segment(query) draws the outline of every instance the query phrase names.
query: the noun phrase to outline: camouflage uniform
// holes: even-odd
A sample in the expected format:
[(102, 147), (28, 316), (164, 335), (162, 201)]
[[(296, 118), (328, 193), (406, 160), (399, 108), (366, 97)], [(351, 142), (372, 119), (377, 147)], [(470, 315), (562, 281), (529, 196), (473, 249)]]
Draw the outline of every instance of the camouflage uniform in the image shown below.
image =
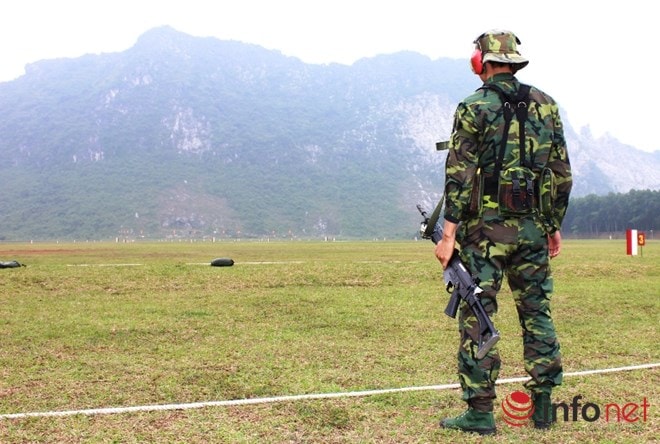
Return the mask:
[[(553, 171), (555, 182), (552, 211), (543, 215), (537, 208), (527, 214), (519, 215), (501, 214), (495, 166), (503, 138), (507, 139), (501, 163), (501, 171), (520, 164), (521, 155), (519, 126), (516, 116), (511, 120), (508, 134), (504, 134), (504, 109), (501, 97), (492, 89), (479, 89), (457, 106), (446, 165), (445, 200), (445, 219), (461, 224), (457, 237), (461, 247), (461, 258), (478, 280), (484, 291), (481, 295), (482, 304), (490, 316), (498, 311), (496, 296), (506, 276), (514, 298), (523, 335), (525, 369), (532, 378), (525, 385), (533, 393), (549, 392), (563, 380), (560, 350), (550, 310), (550, 301), (553, 285), (549, 261), (547, 235), (559, 229), (567, 208), (572, 179), (562, 124), (557, 105), (551, 97), (532, 86), (527, 103), (528, 114), (524, 128), (525, 161), (537, 178), (545, 166)], [(467, 305), (462, 303), (459, 315), (459, 328), (461, 339), (458, 356), (459, 376), (464, 398), (476, 410), (491, 411), (501, 362), (496, 346), (481, 360), (476, 359), (479, 332), (476, 319)], [(501, 45), (503, 52), (517, 54), (515, 43), (505, 40), (513, 35), (492, 33), (479, 38), (489, 39), (482, 43), (496, 53), (490, 60), (508, 63), (496, 54)], [(499, 73), (488, 79), (484, 86), (497, 85), (505, 92), (515, 95), (522, 85), (511, 73)], [(513, 72), (528, 63), (521, 59)], [(538, 201), (538, 179), (535, 194)]]

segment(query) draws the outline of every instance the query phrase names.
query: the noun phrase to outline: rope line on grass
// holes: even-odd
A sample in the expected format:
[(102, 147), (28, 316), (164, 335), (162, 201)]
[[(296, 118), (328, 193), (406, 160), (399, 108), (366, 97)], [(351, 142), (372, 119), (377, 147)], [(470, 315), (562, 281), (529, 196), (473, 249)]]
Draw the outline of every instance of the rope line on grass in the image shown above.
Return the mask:
[[(0, 414), (0, 419), (17, 419), (41, 417), (59, 417), (79, 415), (85, 415), (90, 416), (95, 415), (161, 411), (195, 409), (208, 407), (252, 405), (292, 401), (358, 397), (407, 392), (456, 389), (460, 388), (460, 383), (447, 384), (358, 391), (293, 395), (201, 402), (120, 407), (83, 409), (79, 410), (53, 411), (4, 414)], [(563, 376), (581, 376), (647, 369), (660, 367), (660, 362), (630, 366), (570, 372), (565, 372)], [(514, 377), (499, 380), (495, 383), (499, 385), (527, 381), (530, 377)]]

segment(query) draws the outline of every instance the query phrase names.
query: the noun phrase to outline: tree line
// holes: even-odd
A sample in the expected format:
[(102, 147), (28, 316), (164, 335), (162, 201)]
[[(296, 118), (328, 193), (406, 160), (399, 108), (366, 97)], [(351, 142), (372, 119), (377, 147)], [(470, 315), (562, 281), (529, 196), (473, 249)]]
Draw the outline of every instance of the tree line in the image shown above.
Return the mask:
[(632, 190), (626, 193), (611, 193), (601, 196), (593, 194), (578, 198), (572, 198), (562, 226), (562, 231), (569, 234), (582, 237), (597, 237), (620, 234), (628, 229), (635, 229), (648, 232), (651, 238), (654, 229), (660, 228), (660, 190)]

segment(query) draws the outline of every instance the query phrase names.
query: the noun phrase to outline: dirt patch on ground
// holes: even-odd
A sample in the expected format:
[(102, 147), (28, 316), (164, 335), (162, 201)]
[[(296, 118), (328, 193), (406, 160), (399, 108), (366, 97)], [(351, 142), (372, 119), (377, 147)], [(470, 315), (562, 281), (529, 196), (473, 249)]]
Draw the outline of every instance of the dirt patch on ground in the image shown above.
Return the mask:
[(29, 249), (15, 250), (17, 249), (9, 250), (0, 250), (0, 256), (11, 256), (13, 255), (30, 256), (57, 255), (83, 252), (88, 253), (94, 251), (89, 249)]

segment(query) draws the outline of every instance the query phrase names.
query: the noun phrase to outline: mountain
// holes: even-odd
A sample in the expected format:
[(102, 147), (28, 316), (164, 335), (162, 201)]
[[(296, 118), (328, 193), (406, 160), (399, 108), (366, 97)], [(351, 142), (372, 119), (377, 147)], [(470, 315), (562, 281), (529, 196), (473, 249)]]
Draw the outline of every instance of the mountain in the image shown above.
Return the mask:
[[(414, 205), (421, 203), (430, 209), (440, 196), (445, 154), (434, 151), (435, 142), (449, 137), (455, 104), (477, 86), (474, 76), (465, 76), (466, 60), (432, 59), (409, 51), (363, 59), (351, 65), (312, 65), (261, 47), (233, 41), (192, 37), (165, 26), (148, 31), (126, 52), (41, 61), (27, 66), (25, 76), (0, 84), (0, 182), (1, 240), (195, 237), (360, 238), (411, 238), (421, 220)], [(608, 138), (594, 139), (586, 130), (577, 135), (565, 121), (576, 178), (575, 195), (660, 187), (659, 153), (648, 154)]]

